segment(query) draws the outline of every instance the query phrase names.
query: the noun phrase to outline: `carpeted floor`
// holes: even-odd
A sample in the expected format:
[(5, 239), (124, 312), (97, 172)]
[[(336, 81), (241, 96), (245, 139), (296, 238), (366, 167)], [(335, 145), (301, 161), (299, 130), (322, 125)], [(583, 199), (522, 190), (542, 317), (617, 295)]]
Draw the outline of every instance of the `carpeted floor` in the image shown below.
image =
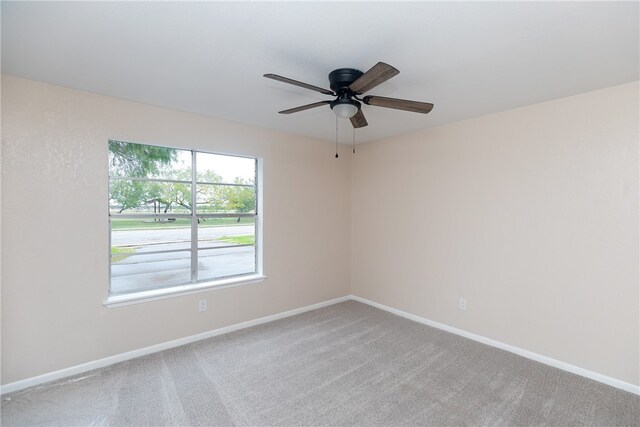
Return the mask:
[(3, 426), (32, 425), (255, 425), (423, 425), (436, 426), (459, 425), (553, 425), (640, 426), (640, 397), (521, 357), (407, 320), (357, 302), (351, 301), (125, 362), (68, 379), (3, 396), (1, 420)]

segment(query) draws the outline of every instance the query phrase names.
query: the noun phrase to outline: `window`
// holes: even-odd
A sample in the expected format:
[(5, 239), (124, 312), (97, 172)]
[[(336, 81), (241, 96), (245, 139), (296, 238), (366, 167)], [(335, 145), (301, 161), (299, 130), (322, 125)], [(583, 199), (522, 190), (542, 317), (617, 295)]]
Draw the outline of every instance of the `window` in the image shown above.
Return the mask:
[(187, 291), (203, 284), (212, 285), (227, 283), (222, 279), (241, 278), (258, 274), (260, 270), (258, 220), (258, 159), (216, 154), (118, 141), (109, 141), (110, 297), (171, 288)]

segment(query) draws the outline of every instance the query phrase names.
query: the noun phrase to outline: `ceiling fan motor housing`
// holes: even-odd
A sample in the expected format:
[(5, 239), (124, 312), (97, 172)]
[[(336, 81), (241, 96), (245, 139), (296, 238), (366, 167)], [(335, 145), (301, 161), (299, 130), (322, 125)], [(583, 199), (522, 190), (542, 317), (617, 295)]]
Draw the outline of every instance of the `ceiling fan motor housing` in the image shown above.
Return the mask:
[(341, 68), (333, 71), (328, 76), (331, 88), (336, 94), (340, 95), (345, 92), (349, 93), (350, 96), (354, 94), (348, 87), (361, 76), (363, 75), (363, 72), (355, 69), (347, 68)]
[[(361, 76), (363, 75), (363, 72), (355, 69), (347, 68), (341, 68), (333, 71), (328, 76), (331, 88), (337, 95), (337, 99), (331, 102), (330, 106), (333, 111), (339, 111), (333, 107), (340, 106), (340, 111), (339, 116), (347, 118), (352, 116), (361, 109), (361, 103), (351, 98), (357, 94), (348, 87)], [(355, 110), (351, 107), (347, 108), (346, 105), (355, 106)]]

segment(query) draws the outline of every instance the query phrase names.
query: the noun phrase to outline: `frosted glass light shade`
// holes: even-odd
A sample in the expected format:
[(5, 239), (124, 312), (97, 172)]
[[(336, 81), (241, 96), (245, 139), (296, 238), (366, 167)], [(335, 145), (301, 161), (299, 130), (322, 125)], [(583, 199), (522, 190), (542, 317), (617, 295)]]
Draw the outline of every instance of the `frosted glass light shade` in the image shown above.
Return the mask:
[(352, 117), (357, 113), (358, 109), (356, 105), (348, 103), (341, 103), (333, 106), (333, 110), (336, 115), (342, 118), (348, 118)]

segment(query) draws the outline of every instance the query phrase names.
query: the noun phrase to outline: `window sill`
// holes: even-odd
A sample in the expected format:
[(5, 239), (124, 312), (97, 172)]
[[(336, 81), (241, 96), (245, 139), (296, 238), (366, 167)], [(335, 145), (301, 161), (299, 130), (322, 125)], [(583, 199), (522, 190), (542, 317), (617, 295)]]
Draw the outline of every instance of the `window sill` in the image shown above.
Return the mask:
[(266, 276), (259, 274), (223, 279), (195, 284), (191, 284), (162, 289), (157, 289), (126, 294), (109, 296), (102, 304), (109, 308), (114, 308), (164, 299), (216, 289), (235, 287), (249, 284), (260, 283), (266, 279)]

